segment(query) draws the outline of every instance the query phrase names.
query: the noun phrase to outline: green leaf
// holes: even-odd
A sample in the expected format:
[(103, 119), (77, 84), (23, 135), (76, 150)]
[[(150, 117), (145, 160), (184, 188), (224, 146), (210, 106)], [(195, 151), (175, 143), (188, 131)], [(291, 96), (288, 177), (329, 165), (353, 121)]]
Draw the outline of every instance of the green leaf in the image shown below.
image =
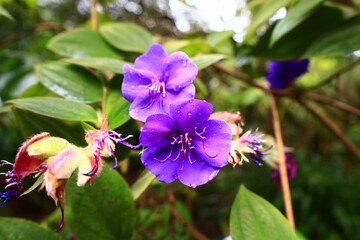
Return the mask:
[(9, 106), (0, 106), (0, 114), (5, 113), (11, 112), (11, 107)]
[(75, 58), (92, 57), (105, 57), (112, 58), (121, 59), (122, 57), (119, 52), (107, 43), (101, 36), (97, 31), (85, 29), (78, 29), (58, 34), (50, 40), (47, 46), (49, 49), (58, 54), (65, 57)]
[(49, 62), (42, 64), (37, 65), (35, 68), (37, 77), (42, 84), (57, 94), (67, 99), (76, 100), (84, 102), (95, 102), (100, 100), (102, 96), (102, 86), (98, 78), (89, 72), (82, 68), (66, 63), (53, 61), (55, 62)]
[(274, 45), (273, 44), (287, 33), (291, 31), (291, 30), (302, 22), (312, 14), (324, 1), (325, 0), (314, 0), (310, 1), (299, 1), (292, 7), (291, 7), (286, 16), (286, 17), (281, 20), (280, 21), (276, 26), (272, 34), (270, 45)]
[(154, 177), (156, 176), (146, 169), (145, 169), (141, 175), (132, 186), (131, 189), (131, 190), (134, 200), (137, 200), (141, 195), (150, 185), (156, 177)]
[(309, 47), (303, 56), (307, 58), (317, 56), (327, 56), (325, 57), (343, 55), (351, 52), (360, 49), (360, 14), (341, 23), (336, 27), (318, 37)]
[(29, 98), (15, 99), (6, 102), (13, 104), (15, 107), (23, 109), (42, 115), (55, 118), (67, 120), (78, 121), (82, 121), (97, 122), (97, 113), (93, 108), (88, 105), (76, 101), (59, 98), (45, 97), (37, 97), (33, 98)]
[(108, 128), (110, 129), (114, 129), (120, 126), (129, 120), (130, 118), (128, 111), (129, 111), (129, 107), (131, 103), (126, 100), (121, 96), (120, 91), (110, 91), (106, 99), (105, 112), (108, 116)]
[(261, 37), (257, 45), (252, 50), (250, 55), (254, 55), (260, 57), (273, 60), (285, 60), (302, 58), (302, 55), (311, 43), (315, 41), (316, 37), (320, 35), (321, 33), (326, 32), (338, 25), (343, 18), (342, 12), (339, 8), (323, 6), (318, 9), (308, 18), (276, 42), (273, 46), (269, 47), (273, 28), (274, 30), (274, 25), (269, 28), (268, 32)]
[(212, 64), (217, 62), (227, 57), (226, 55), (218, 54), (205, 54), (207, 55), (203, 55), (196, 57), (191, 58), (191, 61), (195, 64), (196, 64), (199, 70), (203, 69), (211, 65)]
[(163, 46), (167, 53), (171, 54), (172, 53), (176, 51), (178, 51), (182, 49), (182, 48), (187, 46), (191, 44), (191, 41), (189, 40), (171, 40), (164, 43)]
[(285, 218), (277, 209), (264, 199), (242, 186), (241, 187), (232, 206), (230, 216), (230, 234), (233, 240), (248, 240), (252, 239), (261, 240), (296, 240), (296, 235)]
[(215, 48), (220, 45), (227, 41), (227, 40), (233, 36), (235, 32), (231, 30), (227, 31), (217, 32), (211, 32), (207, 37), (207, 41), (211, 47)]
[(30, 221), (14, 218), (10, 218), (0, 217), (0, 235), (2, 240), (26, 240), (30, 239), (53, 240), (61, 240), (61, 238), (54, 232), (49, 231)]
[(46, 96), (57, 97), (59, 96), (47, 88), (39, 82), (32, 85), (30, 86), (18, 97), (21, 98), (35, 97), (42, 96)]
[(149, 47), (153, 42), (152, 38), (149, 32), (143, 28), (138, 25), (131, 23), (115, 23), (104, 25), (100, 27), (100, 32), (103, 37), (112, 45), (117, 48), (124, 51), (136, 52), (145, 53)]
[(267, 22), (269, 18), (275, 14), (277, 10), (287, 5), (292, 1), (290, 0), (268, 0), (263, 4), (252, 20), (250, 25), (247, 30), (247, 34), (245, 38), (245, 42), (252, 38), (255, 33), (259, 27)]
[(95, 68), (95, 69), (113, 71), (111, 72), (122, 74), (123, 72), (123, 65), (127, 63), (127, 62), (120, 60), (112, 58), (94, 57), (85, 57), (87, 58), (69, 59), (63, 59), (63, 61), (74, 64), (86, 67)]
[(13, 17), (11, 16), (7, 10), (0, 5), (0, 16), (3, 16), (13, 21), (15, 21)]
[(135, 205), (130, 191), (126, 182), (116, 170), (109, 170), (109, 166), (104, 166), (104, 169), (99, 177), (94, 179), (93, 184), (80, 187), (76, 186), (74, 177), (66, 187), (67, 198), (67, 202), (71, 210), (70, 218), (67, 219), (67, 223), (72, 231), (76, 239), (81, 240), (92, 240), (105, 239), (109, 240), (126, 239), (130, 239), (134, 229), (136, 216), (135, 211)]
[(65, 122), (62, 120), (51, 118), (36, 114), (35, 113), (18, 108), (12, 108), (13, 115), (15, 116), (16, 123), (20, 130), (24, 139), (27, 139), (32, 136), (41, 132), (49, 132), (52, 136), (61, 137), (66, 139), (72, 143), (79, 145), (84, 145), (84, 132), (79, 125), (75, 125), (74, 122)]

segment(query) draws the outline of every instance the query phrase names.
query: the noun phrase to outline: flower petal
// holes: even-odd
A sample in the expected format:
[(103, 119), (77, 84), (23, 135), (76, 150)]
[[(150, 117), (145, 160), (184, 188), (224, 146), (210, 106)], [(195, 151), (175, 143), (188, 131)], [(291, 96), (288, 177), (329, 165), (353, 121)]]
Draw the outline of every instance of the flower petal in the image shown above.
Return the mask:
[(197, 75), (198, 71), (197, 66), (191, 62), (188, 56), (183, 52), (175, 52), (169, 56), (169, 62), (168, 66), (165, 70), (163, 78), (163, 81), (166, 82), (166, 90), (170, 89), (174, 91), (178, 91), (192, 83), (195, 79)]
[(213, 108), (211, 104), (205, 101), (201, 100), (193, 99), (195, 100), (180, 100), (170, 105), (170, 113), (171, 117), (177, 121), (181, 127), (184, 132), (193, 132), (197, 124), (204, 121), (208, 120)]
[(167, 67), (169, 59), (168, 60), (168, 55), (161, 45), (159, 44), (152, 44), (149, 49), (146, 53), (138, 57), (135, 61), (134, 67), (138, 69), (144, 69), (149, 71), (153, 73), (157, 78), (157, 79), (161, 80), (163, 75), (164, 69)]
[(215, 167), (222, 167), (227, 165), (229, 152), (230, 152), (232, 135), (231, 129), (224, 121), (220, 120), (210, 120), (200, 123), (197, 127), (197, 133), (201, 133), (201, 137), (193, 137), (192, 144), (194, 148), (192, 150), (197, 157), (202, 160)]
[[(184, 165), (182, 170), (178, 170), (178, 177), (180, 181), (181, 182), (186, 185), (193, 188), (206, 183), (214, 178), (218, 173), (220, 169), (213, 166), (205, 162), (198, 159), (198, 160), (191, 162), (185, 159), (183, 162)], [(190, 158), (192, 158), (194, 161), (195, 157), (194, 156)]]
[(23, 144), (20, 148), (18, 152), (15, 160), (14, 169), (15, 174), (17, 177), (19, 181), (33, 172), (47, 159), (45, 158), (30, 156), (29, 155), (27, 151), (28, 146), (42, 139), (50, 137), (50, 134), (46, 132), (33, 136), (32, 138), (25, 142)]
[(176, 126), (176, 122), (171, 118), (167, 115), (163, 114), (156, 114), (148, 117), (139, 137), (140, 144), (141, 144), (147, 147), (150, 147), (159, 143), (165, 140), (169, 140), (172, 141), (172, 140), (175, 135)]
[(163, 99), (160, 98), (164, 98), (163, 95), (159, 95), (153, 98), (152, 98), (147, 94), (137, 97), (134, 101), (130, 106), (129, 110), (129, 114), (133, 119), (145, 122), (147, 118), (151, 115), (161, 113), (163, 108), (162, 103)]
[(134, 68), (127, 64), (123, 67), (124, 71), (124, 77), (121, 89), (122, 90), (122, 94), (125, 99), (132, 102), (136, 97), (141, 96), (145, 94), (148, 95), (148, 88), (141, 86), (145, 86), (148, 85), (152, 83), (152, 79), (157, 77), (151, 72), (147, 70), (138, 69)]
[(171, 161), (175, 160), (179, 152), (179, 147), (175, 145), (171, 145), (171, 141), (165, 141), (155, 146), (148, 148), (142, 153), (141, 160), (145, 167), (158, 178), (158, 180), (165, 183), (169, 183), (174, 181), (178, 178), (177, 173), (178, 165), (178, 161)]

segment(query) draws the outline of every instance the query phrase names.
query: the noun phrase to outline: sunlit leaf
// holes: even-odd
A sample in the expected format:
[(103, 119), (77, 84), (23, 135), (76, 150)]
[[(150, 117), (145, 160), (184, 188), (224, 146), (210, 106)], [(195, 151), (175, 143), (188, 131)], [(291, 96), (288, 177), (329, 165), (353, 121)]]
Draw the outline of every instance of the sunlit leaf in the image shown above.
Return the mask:
[(0, 16), (3, 16), (13, 21), (15, 21), (13, 17), (11, 16), (7, 10), (0, 5)]
[(318, 8), (324, 1), (325, 0), (313, 0), (311, 1), (299, 1), (292, 7), (290, 9), (287, 14), (285, 18), (284, 18), (276, 25), (271, 37), (270, 45), (273, 45), (274, 43), (299, 24)]
[(164, 43), (163, 46), (167, 53), (171, 54), (172, 53), (176, 51), (178, 51), (184, 47), (190, 44), (192, 42), (189, 40), (171, 40)]
[(205, 54), (207, 55), (203, 55), (196, 57), (191, 58), (191, 61), (195, 64), (196, 64), (199, 70), (203, 69), (211, 65), (212, 64), (217, 62), (227, 57), (226, 55), (218, 54)]
[(337, 56), (346, 54), (356, 50), (360, 50), (360, 16), (358, 15), (341, 23), (336, 27), (316, 38), (314, 42), (310, 46), (304, 54), (303, 57), (326, 56)]
[(276, 11), (283, 7), (287, 5), (292, 1), (290, 0), (269, 0), (264, 3), (256, 14), (253, 18), (250, 25), (247, 30), (247, 34), (245, 38), (246, 42), (247, 41), (252, 37), (259, 27), (267, 22), (270, 17), (276, 13)]
[(234, 35), (234, 31), (230, 30), (228, 31), (216, 32), (212, 32), (207, 36), (207, 40), (211, 47), (212, 46), (214, 48), (222, 44)]
[(121, 50), (125, 51), (138, 52), (142, 53), (147, 51), (149, 47), (153, 42), (152, 38), (149, 32), (143, 28), (138, 25), (131, 23), (115, 23), (111, 24), (107, 24), (100, 27), (100, 32), (103, 37), (113, 46)]
[(104, 166), (104, 169), (99, 177), (94, 179), (93, 184), (82, 187), (76, 186), (75, 178), (69, 182), (66, 188), (67, 198), (67, 203), (70, 207), (71, 211), (71, 217), (67, 219), (67, 223), (77, 240), (89, 240), (108, 239), (106, 240), (130, 239), (134, 229), (136, 216), (135, 211), (135, 204), (127, 184), (118, 172), (114, 170), (110, 170), (108, 166)]
[(136, 181), (133, 185), (132, 184), (131, 190), (134, 200), (137, 200), (140, 196), (150, 185), (156, 177), (154, 177), (156, 176), (146, 169)]
[(252, 239), (261, 240), (296, 240), (296, 235), (283, 215), (272, 205), (264, 199), (242, 186), (241, 187), (232, 206), (230, 216), (230, 234), (233, 240), (248, 240)]
[(86, 29), (78, 29), (76, 30), (68, 31), (57, 35), (50, 40), (47, 46), (49, 49), (62, 56), (67, 57), (73, 58), (94, 57), (106, 57), (110, 58), (121, 59), (122, 57), (116, 50), (105, 41), (97, 31)]
[(0, 217), (0, 235), (2, 240), (25, 240), (30, 239), (53, 240), (61, 240), (60, 236), (59, 236), (54, 232), (48, 230), (41, 227), (37, 224), (23, 219), (11, 218)]
[(122, 74), (123, 72), (123, 65), (128, 62), (126, 62), (118, 59), (110, 58), (90, 57), (85, 57), (87, 58), (69, 59), (63, 59), (63, 61), (74, 64), (86, 67), (95, 68), (95, 69), (113, 71), (111, 72)]
[(83, 68), (66, 63), (53, 61), (42, 64), (37, 65), (35, 69), (37, 77), (42, 84), (57, 94), (65, 98), (85, 102), (95, 102), (100, 100), (102, 96), (102, 86), (98, 78), (94, 75), (84, 69)]
[(50, 117), (62, 119), (66, 120), (79, 121), (84, 121), (97, 122), (97, 114), (95, 110), (88, 105), (76, 101), (59, 98), (45, 97), (36, 97), (34, 98), (28, 98), (16, 99), (6, 102), (14, 105), (15, 107), (23, 109), (42, 115)]

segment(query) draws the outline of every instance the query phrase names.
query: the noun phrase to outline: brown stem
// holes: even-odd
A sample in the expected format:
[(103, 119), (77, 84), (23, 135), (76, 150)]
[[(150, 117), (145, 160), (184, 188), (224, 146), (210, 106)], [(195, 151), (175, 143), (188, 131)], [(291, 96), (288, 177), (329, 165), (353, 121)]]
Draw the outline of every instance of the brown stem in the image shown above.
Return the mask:
[(169, 189), (167, 189), (168, 203), (169, 201), (169, 208), (171, 213), (179, 222), (182, 226), (186, 228), (193, 237), (198, 240), (207, 240), (209, 239), (205, 236), (198, 230), (194, 227), (188, 224), (185, 220), (177, 211), (174, 205), (175, 201), (175, 198), (171, 190)]
[(97, 4), (97, 0), (92, 0), (91, 3), (91, 26), (93, 30), (97, 30), (98, 28), (98, 13), (96, 8)]
[(307, 97), (318, 102), (319, 102), (331, 105), (331, 106), (336, 107), (342, 110), (347, 111), (360, 117), (360, 109), (359, 109), (347, 104), (325, 96), (319, 95), (315, 93), (313, 93), (309, 92), (305, 94), (305, 97)]
[(360, 151), (347, 137), (343, 132), (343, 131), (336, 126), (329, 118), (323, 115), (315, 108), (304, 100), (300, 99), (299, 102), (316, 117), (332, 132), (338, 137), (352, 154), (359, 160), (360, 160)]
[(273, 126), (277, 145), (277, 149), (279, 158), (279, 166), (281, 185), (282, 191), (285, 207), (286, 216), (288, 220), (291, 227), (295, 230), (295, 223), (292, 205), (291, 198), (288, 176), (287, 172), (286, 163), (284, 144), (282, 136), (281, 127), (277, 108), (275, 99), (271, 91), (267, 91), (270, 102), (272, 117)]

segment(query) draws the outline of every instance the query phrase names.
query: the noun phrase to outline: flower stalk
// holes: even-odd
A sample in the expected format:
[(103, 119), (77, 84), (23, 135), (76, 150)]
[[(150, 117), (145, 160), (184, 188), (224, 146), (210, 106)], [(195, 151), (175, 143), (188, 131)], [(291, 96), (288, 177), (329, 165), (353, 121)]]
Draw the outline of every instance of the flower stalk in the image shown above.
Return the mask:
[(285, 207), (286, 216), (291, 227), (295, 230), (295, 222), (291, 198), (291, 194), (289, 186), (289, 182), (286, 165), (286, 161), (284, 144), (282, 136), (281, 127), (277, 107), (276, 102), (271, 90), (267, 91), (270, 103), (271, 109), (273, 126), (277, 145), (277, 149), (279, 158), (279, 166), (281, 186)]

